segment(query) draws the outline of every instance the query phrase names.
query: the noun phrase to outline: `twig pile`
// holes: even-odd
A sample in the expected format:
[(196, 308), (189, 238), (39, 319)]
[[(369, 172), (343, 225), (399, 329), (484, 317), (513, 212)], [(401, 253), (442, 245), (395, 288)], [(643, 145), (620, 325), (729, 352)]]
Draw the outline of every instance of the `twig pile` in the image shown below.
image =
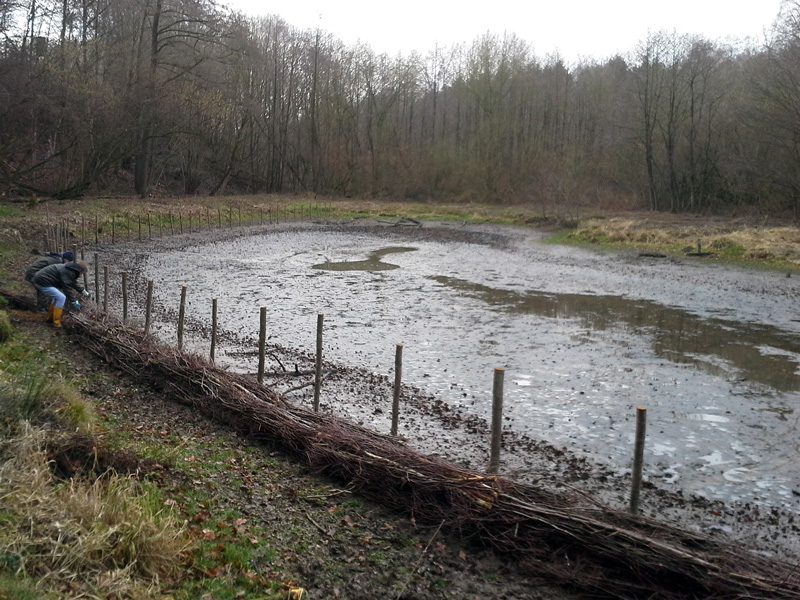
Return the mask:
[(316, 471), (345, 480), (354, 491), (430, 524), (445, 523), (445, 527), (463, 538), (478, 541), (520, 561), (546, 580), (578, 589), (595, 597), (666, 599), (693, 599), (697, 598), (800, 599), (800, 579), (791, 564), (762, 557), (744, 549), (723, 545), (706, 537), (598, 505), (579, 503), (577, 497), (550, 493), (531, 486), (463, 469), (436, 457), (424, 456), (390, 438), (339, 419), (289, 404), (279, 394), (246, 376), (229, 373), (198, 357), (169, 348), (98, 313), (81, 313), (69, 319), (69, 330), (85, 347), (139, 380), (146, 381), (170, 397), (197, 408), (251, 436), (285, 448), (302, 457)]

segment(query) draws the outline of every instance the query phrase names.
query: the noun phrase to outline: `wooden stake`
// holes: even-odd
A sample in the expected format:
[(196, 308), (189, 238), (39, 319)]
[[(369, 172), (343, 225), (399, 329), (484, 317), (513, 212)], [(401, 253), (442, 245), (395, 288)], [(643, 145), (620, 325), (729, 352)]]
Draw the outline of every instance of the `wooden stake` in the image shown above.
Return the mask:
[(634, 515), (638, 515), (640, 490), (641, 486), (646, 429), (646, 408), (641, 407), (637, 407), (636, 430), (634, 453), (634, 459), (632, 473), (632, 484), (630, 502), (630, 512)]
[(183, 284), (181, 291), (180, 307), (179, 314), (177, 335), (177, 339), (178, 349), (182, 350), (183, 340), (184, 325), (186, 298), (187, 286)]
[(323, 324), (324, 314), (319, 312), (317, 319), (316, 346), (315, 384), (313, 406), (314, 412), (318, 412), (319, 408), (321, 381), (322, 363), (323, 341)]
[(148, 336), (150, 329), (153, 294), (153, 280), (148, 280), (146, 307), (144, 334)]
[(96, 213), (95, 218), (95, 244), (97, 245), (99, 242), (99, 231), (98, 220), (98, 216)]
[(113, 244), (115, 244), (115, 221), (116, 219), (115, 215), (112, 215), (112, 219), (111, 242)]
[(391, 435), (396, 436), (398, 431), (399, 407), (400, 392), (402, 376), (402, 358), (403, 344), (396, 344), (395, 367), (395, 374), (392, 413)]
[(104, 265), (103, 269), (104, 275), (104, 286), (103, 305), (103, 309), (104, 313), (108, 313), (108, 308), (109, 286), (109, 270), (107, 265)]
[(215, 358), (215, 353), (217, 334), (217, 298), (212, 298), (212, 329), (211, 334), (210, 357), (210, 361), (214, 364)]
[(128, 315), (128, 307), (127, 284), (127, 273), (128, 272), (124, 271), (121, 273), (122, 277), (122, 285), (123, 307), (123, 324), (127, 325)]
[(496, 368), (494, 372), (493, 391), (492, 417), (491, 428), (491, 448), (489, 465), (487, 471), (489, 473), (494, 474), (498, 473), (500, 460), (500, 454), (502, 434), (503, 381), (504, 379), (504, 368)]
[(94, 253), (94, 274), (95, 272), (94, 282), (95, 302), (99, 304), (100, 298), (100, 288), (99, 281), (100, 283), (99, 272), (99, 253)]
[(263, 383), (264, 376), (265, 360), (266, 334), (266, 307), (261, 307), (260, 312), (260, 321), (259, 344), (258, 353), (259, 351), (258, 376), (258, 383)]

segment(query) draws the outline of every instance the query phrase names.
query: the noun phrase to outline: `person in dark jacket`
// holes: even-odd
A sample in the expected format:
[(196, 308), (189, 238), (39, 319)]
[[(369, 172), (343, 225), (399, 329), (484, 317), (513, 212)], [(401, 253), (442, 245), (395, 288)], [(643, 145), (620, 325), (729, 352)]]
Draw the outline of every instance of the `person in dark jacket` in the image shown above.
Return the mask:
[[(25, 273), (25, 280), (32, 284), (32, 280), (35, 274), (43, 268), (55, 264), (72, 262), (74, 259), (74, 255), (72, 251), (67, 251), (62, 254), (56, 253), (49, 253), (39, 258), (29, 266)], [(48, 304), (46, 296), (36, 289), (37, 297), (36, 311), (44, 313), (48, 311)]]
[(80, 276), (86, 271), (86, 267), (83, 263), (72, 262), (64, 264), (53, 264), (42, 269), (35, 274), (32, 280), (33, 285), (51, 300), (47, 321), (52, 321), (55, 327), (60, 328), (63, 310), (68, 294), (71, 299), (73, 307), (77, 308), (81, 307), (78, 297), (81, 295), (86, 296), (90, 295), (80, 283)]

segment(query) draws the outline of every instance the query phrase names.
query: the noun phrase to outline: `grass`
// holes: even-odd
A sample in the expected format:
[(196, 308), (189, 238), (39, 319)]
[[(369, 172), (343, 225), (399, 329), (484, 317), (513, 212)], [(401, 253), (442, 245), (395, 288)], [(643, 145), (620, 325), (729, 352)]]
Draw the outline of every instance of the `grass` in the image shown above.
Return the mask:
[(672, 215), (658, 215), (647, 217), (589, 218), (583, 221), (573, 230), (561, 231), (551, 238), (552, 242), (615, 248), (624, 248), (681, 255), (700, 251), (715, 259), (735, 264), (754, 265), (775, 269), (800, 270), (800, 230), (794, 227), (776, 226), (758, 226), (751, 224), (718, 219), (693, 219), (685, 217), (679, 218)]
[(44, 442), (58, 439), (60, 429), (90, 433), (96, 428), (96, 416), (91, 405), (59, 373), (67, 368), (64, 360), (50, 355), (23, 334), (0, 346), (0, 496), (2, 503), (0, 534), (0, 598), (61, 598), (65, 589), (69, 596), (147, 598), (160, 597), (160, 582), (178, 576), (184, 562), (184, 553), (190, 542), (181, 517), (165, 506), (160, 490), (151, 484), (111, 473), (97, 478), (77, 478), (67, 481), (57, 479), (50, 468)]
[[(7, 266), (12, 255), (19, 257), (23, 237), (35, 240), (42, 238), (44, 223), (65, 220), (78, 241), (111, 242), (113, 221), (116, 241), (137, 240), (140, 234), (143, 239), (213, 227), (226, 229), (244, 225), (291, 220), (356, 220), (369, 218), (390, 221), (409, 218), (425, 221), (478, 222), (547, 228), (556, 233), (553, 242), (637, 249), (684, 255), (687, 247), (695, 247), (699, 238), (715, 259), (742, 264), (760, 264), (770, 268), (796, 269), (800, 263), (800, 242), (797, 228), (739, 219), (648, 212), (590, 213), (588, 209), (559, 210), (557, 206), (550, 206), (549, 217), (542, 206), (521, 204), (411, 202), (382, 199), (358, 199), (309, 196), (285, 195), (128, 199), (125, 212), (120, 210), (119, 200), (104, 198), (87, 198), (79, 202), (39, 201), (22, 210), (9, 204), (3, 205), (9, 226), (20, 233), (0, 238), (0, 275), (14, 275)], [(25, 286), (13, 282), (17, 290)]]
[[(164, 598), (164, 590), (169, 588), (172, 599), (189, 600), (211, 592), (214, 598), (265, 598), (265, 591), (281, 590), (286, 586), (256, 573), (274, 560), (278, 552), (269, 542), (270, 532), (249, 528), (239, 512), (216, 501), (210, 495), (186, 490), (165, 491), (152, 483), (114, 473), (65, 481), (57, 479), (50, 470), (44, 441), (58, 435), (58, 428), (89, 433), (98, 430), (98, 417), (92, 404), (79, 394), (70, 382), (70, 364), (21, 333), (9, 343), (0, 345), (0, 494), (0, 599), (80, 597), (115, 598)], [(194, 476), (207, 480), (236, 464), (237, 454), (215, 439), (190, 444), (173, 435), (174, 446), (167, 450), (158, 431), (151, 441), (138, 444), (143, 455), (170, 455), (176, 466), (194, 469)], [(131, 448), (130, 439), (118, 433), (114, 438), (119, 447)]]
[(73, 582), (80, 582), (85, 591), (103, 597), (136, 595), (147, 597), (146, 590), (155, 587), (158, 580), (176, 576), (181, 568), (181, 554), (189, 544), (181, 520), (159, 501), (157, 489), (128, 477), (110, 475), (92, 480), (58, 481), (49, 468), (44, 442), (51, 435), (46, 429), (29, 427), (16, 437), (6, 440), (0, 472), (0, 494), (4, 499), (5, 525), (0, 532), (0, 557), (4, 557), (3, 575), (24, 576), (38, 581), (37, 589), (54, 592)]

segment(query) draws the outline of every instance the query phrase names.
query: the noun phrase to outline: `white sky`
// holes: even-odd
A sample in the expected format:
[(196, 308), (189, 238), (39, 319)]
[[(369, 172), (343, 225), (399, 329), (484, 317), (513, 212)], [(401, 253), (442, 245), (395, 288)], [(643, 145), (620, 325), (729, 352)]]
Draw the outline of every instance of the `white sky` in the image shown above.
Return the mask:
[(401, 0), (389, 3), (372, 0), (221, 0), (224, 4), (251, 16), (277, 14), (292, 25), (303, 29), (319, 27), (350, 45), (360, 42), (368, 44), (375, 52), (408, 55), (413, 49), (424, 54), (438, 45), (446, 48), (455, 43), (470, 42), (489, 31), (494, 34), (513, 33), (531, 45), (535, 54), (542, 58), (557, 51), (568, 63), (582, 57), (607, 58), (617, 53), (626, 54), (651, 31), (664, 30), (681, 34), (699, 34), (710, 40), (749, 37), (760, 43), (778, 13), (780, 0), (605, 0), (460, 0)]

